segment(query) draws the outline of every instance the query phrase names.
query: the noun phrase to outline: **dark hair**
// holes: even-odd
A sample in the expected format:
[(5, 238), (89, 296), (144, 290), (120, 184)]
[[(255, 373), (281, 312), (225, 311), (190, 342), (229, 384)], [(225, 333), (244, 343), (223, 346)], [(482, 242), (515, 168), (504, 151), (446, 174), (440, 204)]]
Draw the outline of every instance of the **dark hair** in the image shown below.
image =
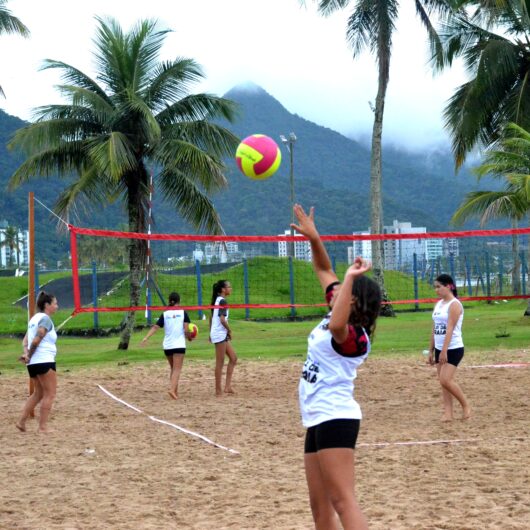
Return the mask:
[(179, 293), (175, 292), (171, 292), (169, 295), (169, 297), (168, 301), (170, 306), (173, 306), (179, 303), (180, 303), (180, 297)]
[(373, 336), (376, 325), (376, 320), (380, 312), (382, 298), (380, 289), (378, 284), (372, 279), (363, 275), (356, 278), (352, 287), (352, 296), (354, 300), (349, 318), (349, 323), (354, 326), (362, 326), (369, 336)]
[(46, 303), (47, 304), (51, 304), (56, 297), (52, 294), (44, 291), (39, 292), (39, 293), (37, 297), (36, 304), (38, 308), (40, 311), (44, 311)]
[(436, 281), (444, 286), (449, 287), (452, 293), (455, 297), (458, 297), (457, 293), (457, 289), (453, 279), (450, 275), (446, 274), (440, 274), (440, 275), (436, 277), (435, 282)]
[(226, 285), (228, 282), (228, 280), (220, 280), (213, 285), (212, 298), (211, 305), (215, 305), (216, 298), (218, 297), (222, 290)]

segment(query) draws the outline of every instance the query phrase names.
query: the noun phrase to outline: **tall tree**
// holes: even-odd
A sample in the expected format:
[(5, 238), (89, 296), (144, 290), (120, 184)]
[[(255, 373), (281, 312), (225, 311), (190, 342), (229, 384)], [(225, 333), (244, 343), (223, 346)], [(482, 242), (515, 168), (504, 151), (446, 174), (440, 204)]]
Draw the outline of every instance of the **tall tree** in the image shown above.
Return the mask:
[[(24, 151), (28, 157), (12, 176), (10, 184), (15, 187), (36, 176), (48, 177), (57, 173), (63, 177), (77, 176), (58, 199), (55, 211), (63, 216), (83, 197), (93, 206), (120, 199), (126, 208), (130, 232), (145, 232), (149, 189), (149, 172), (153, 172), (157, 186), (179, 214), (199, 230), (215, 233), (222, 233), (221, 223), (208, 194), (227, 186), (222, 158), (234, 154), (239, 139), (215, 120), (234, 120), (236, 105), (229, 100), (205, 93), (191, 94), (190, 87), (204, 77), (201, 67), (192, 59), (180, 58), (160, 63), (158, 57), (168, 30), (158, 29), (156, 20), (142, 20), (128, 32), (124, 32), (115, 19), (96, 18), (98, 23), (95, 42), (96, 79), (61, 61), (47, 60), (42, 68), (60, 70), (65, 83), (58, 88), (69, 103), (42, 107), (36, 110), (37, 121), (16, 132), (10, 146)], [(129, 246), (130, 288), (130, 306), (139, 306), (141, 272), (145, 264), (146, 248), (144, 240), (132, 240)], [(118, 349), (127, 349), (135, 320), (135, 312), (128, 312)]]
[(444, 110), (446, 126), (452, 138), (452, 144), (456, 167), (460, 168), (469, 153), (478, 148), (487, 148), (499, 139), (505, 125), (511, 121), (526, 129), (530, 128), (530, 2), (526, 0), (463, 0), (466, 13), (461, 12), (445, 19), (442, 23), (439, 32), (443, 52), (437, 55), (437, 67), (441, 69), (451, 65), (456, 58), (461, 57), (469, 75), (469, 80), (457, 88)]
[(19, 232), (17, 228), (12, 226), (8, 226), (3, 233), (3, 238), (0, 243), (0, 247), (6, 247), (9, 251), (7, 266), (10, 268), (13, 266), (13, 258), (16, 254), (17, 265), (20, 265), (20, 260), (19, 256), (20, 248), (19, 238), (18, 236)]
[[(387, 88), (389, 83), (392, 46), (392, 40), (399, 12), (399, 0), (357, 0), (347, 22), (347, 40), (353, 52), (353, 58), (358, 57), (366, 48), (374, 55), (377, 62), (378, 72), (378, 87), (375, 104), (372, 108), (374, 115), (374, 120), (372, 133), (370, 179), (371, 210), (370, 221), (372, 233), (379, 234), (383, 232), (382, 167), (382, 137), (384, 112)], [(430, 17), (434, 15), (451, 11), (451, 2), (442, 0), (415, 0), (415, 6), (417, 15), (428, 33), (433, 53), (440, 53), (440, 44)], [(384, 247), (382, 241), (372, 241), (372, 255), (374, 278), (382, 289), (384, 299), (388, 301), (384, 283)], [(350, 0), (316, 0), (320, 14), (328, 15), (337, 10), (342, 9), (350, 4)], [(393, 314), (392, 308), (386, 305), (386, 314)]]
[[(500, 191), (478, 191), (469, 193), (452, 218), (453, 222), (459, 224), (472, 217), (479, 217), (482, 226), (492, 219), (503, 218), (510, 219), (514, 228), (518, 226), (519, 222), (526, 218), (530, 221), (530, 133), (516, 124), (509, 124), (504, 130), (499, 140), (485, 153), (484, 160), (480, 166), (475, 169), (478, 179), (488, 175), (504, 181), (504, 189)], [(521, 267), (518, 236), (514, 234), (512, 238), (512, 253), (513, 257), (512, 278), (513, 294), (521, 294)], [(530, 316), (530, 299), (524, 315)], [(528, 257), (527, 263), (530, 263), (530, 247)]]
[[(0, 34), (11, 34), (15, 33), (25, 37), (29, 36), (29, 31), (27, 27), (16, 17), (12, 15), (10, 10), (6, 6), (8, 0), (0, 0)], [(5, 94), (0, 86), (0, 94), (5, 97)]]

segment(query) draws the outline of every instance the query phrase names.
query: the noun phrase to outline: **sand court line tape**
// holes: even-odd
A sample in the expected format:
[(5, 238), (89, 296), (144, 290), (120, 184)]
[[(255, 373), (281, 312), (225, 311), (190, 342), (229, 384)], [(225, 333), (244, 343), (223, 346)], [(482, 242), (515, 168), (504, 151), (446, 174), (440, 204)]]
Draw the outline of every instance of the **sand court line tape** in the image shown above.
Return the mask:
[(464, 368), (526, 368), (530, 367), (530, 363), (529, 362), (525, 362), (519, 363), (516, 362), (512, 363), (504, 363), (492, 364), (480, 365), (464, 366)]
[(100, 390), (108, 396), (127, 407), (143, 415), (145, 415), (151, 420), (158, 423), (164, 424), (191, 436), (193, 436), (207, 443), (216, 447), (227, 451), (233, 454), (240, 454), (237, 450), (231, 449), (219, 444), (200, 434), (186, 429), (175, 424), (157, 418), (153, 416), (148, 415), (140, 409), (130, 404), (119, 398), (107, 390), (101, 385), (97, 385)]
[(204, 436), (194, 432), (181, 427), (172, 423), (157, 418), (153, 416), (148, 416), (151, 420), (174, 428), (180, 431), (190, 435), (198, 438), (214, 446), (227, 451), (233, 454), (241, 454), (237, 451), (226, 447), (216, 443)]
[(141, 414), (145, 413), (141, 410), (133, 406), (122, 400), (117, 397), (100, 385), (98, 385), (98, 388), (107, 395), (113, 399), (119, 402), (129, 408)]
[(482, 441), (476, 437), (475, 439), (448, 439), (417, 441), (388, 442), (384, 442), (368, 443), (357, 444), (356, 447), (378, 447), (401, 446), (428, 445), (445, 444), (472, 443)]

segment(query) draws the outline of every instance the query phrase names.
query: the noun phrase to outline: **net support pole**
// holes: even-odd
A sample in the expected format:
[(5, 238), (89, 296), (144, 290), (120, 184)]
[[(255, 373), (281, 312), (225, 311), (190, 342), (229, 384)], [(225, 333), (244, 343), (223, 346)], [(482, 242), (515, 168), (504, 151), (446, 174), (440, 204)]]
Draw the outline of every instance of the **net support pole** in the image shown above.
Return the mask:
[[(486, 284), (487, 296), (489, 297), (491, 296), (491, 292), (490, 271), (490, 256), (489, 252), (486, 251), (485, 256), (486, 280)], [(490, 301), (487, 302), (491, 303)]]
[[(413, 275), (414, 295), (414, 299), (417, 300), (419, 299), (418, 278), (418, 271), (417, 254), (413, 252)], [(418, 311), (419, 309), (419, 303), (415, 301), (415, 310)]]
[(465, 255), (464, 260), (466, 273), (467, 281), (468, 292), (468, 296), (472, 296), (472, 292), (471, 273), (471, 269), (470, 264), (466, 256)]
[(502, 295), (503, 293), (503, 261), (502, 256), (503, 255), (499, 256), (499, 266), (498, 264), (499, 270), (499, 294)]
[[(195, 264), (196, 275), (197, 289), (197, 302), (199, 306), (202, 306), (202, 285), (201, 276), (200, 261), (196, 259)], [(198, 313), (199, 319), (203, 320), (203, 313), (202, 309), (199, 309)]]
[(28, 212), (29, 252), (28, 275), (28, 321), (35, 313), (35, 295), (34, 297), (35, 289), (35, 244), (34, 239), (35, 235), (34, 216), (34, 193), (29, 191), (28, 198)]
[(295, 302), (294, 281), (294, 276), (293, 257), (289, 255), (289, 285), (291, 309), (291, 318), (294, 318), (296, 315), (296, 311), (294, 306)]
[[(92, 262), (92, 299), (93, 307), (96, 308), (98, 307), (98, 297), (97, 274), (97, 265), (95, 259)], [(98, 317), (98, 313), (96, 310), (93, 314), (93, 323), (94, 329), (98, 330), (99, 324)]]
[[(246, 257), (243, 261), (244, 281), (244, 298), (245, 304), (249, 304), (249, 286), (248, 267), (248, 263)], [(245, 319), (249, 321), (250, 315), (250, 311), (248, 307), (246, 307), (245, 310)]]
[(73, 286), (74, 309), (74, 313), (81, 308), (81, 300), (79, 284), (78, 262), (77, 247), (77, 239), (75, 230), (70, 227), (70, 237), (71, 259), (71, 263)]
[(521, 252), (520, 256), (521, 260), (521, 266), (522, 286), (522, 294), (526, 296), (526, 274), (527, 270), (525, 254), (524, 252)]

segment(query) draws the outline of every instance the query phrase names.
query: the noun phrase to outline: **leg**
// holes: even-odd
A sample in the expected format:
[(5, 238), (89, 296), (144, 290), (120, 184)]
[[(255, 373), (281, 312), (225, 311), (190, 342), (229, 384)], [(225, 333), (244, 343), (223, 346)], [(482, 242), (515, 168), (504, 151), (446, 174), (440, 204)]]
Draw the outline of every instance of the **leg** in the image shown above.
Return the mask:
[(181, 371), (183, 366), (184, 354), (174, 354), (171, 356), (173, 359), (172, 364), (172, 368), (170, 380), (170, 388), (169, 395), (174, 399), (178, 399), (178, 385)]
[(224, 359), (226, 352), (226, 348), (227, 342), (225, 341), (220, 343), (216, 343), (215, 346), (216, 363), (215, 368), (215, 392), (218, 397), (222, 396), (222, 386), (221, 382), (224, 363)]
[(170, 369), (170, 387), (168, 391), (169, 396), (173, 399), (177, 399), (178, 396), (174, 393), (173, 388), (172, 380), (173, 368), (173, 355), (166, 355), (166, 358), (168, 362)]
[(226, 342), (226, 355), (228, 356), (229, 360), (227, 368), (225, 387), (224, 392), (233, 394), (234, 392), (232, 388), (232, 378), (235, 367), (237, 363), (237, 357), (236, 353), (231, 344), (231, 342)]
[(453, 420), (453, 397), (451, 393), (444, 387), (441, 381), (441, 369), (443, 365), (438, 363), (436, 366), (439, 380), (441, 385), (442, 391), (443, 412), (442, 421), (446, 422)]
[(328, 494), (331, 503), (334, 509), (337, 513), (343, 526), (344, 530), (368, 530), (368, 525), (367, 520), (361, 510), (354, 493), (354, 450), (347, 448), (332, 448), (319, 450), (317, 454), (324, 486)]
[(50, 369), (47, 373), (37, 376), (38, 381), (42, 388), (43, 394), (40, 408), (39, 427), (39, 432), (44, 433), (48, 432), (47, 425), (48, 418), (56, 395), (57, 381), (56, 373), (54, 370)]
[(337, 516), (330, 499), (324, 486), (324, 480), (320, 468), (318, 453), (305, 453), (304, 458), (305, 470), (309, 493), (309, 499), (316, 530), (338, 530), (338, 523)]
[(457, 367), (451, 364), (445, 363), (440, 370), (440, 382), (443, 388), (458, 400), (462, 407), (463, 411), (463, 419), (468, 419), (471, 414), (471, 410), (465, 395), (458, 384), (454, 379)]
[(32, 378), (34, 381), (33, 388), (33, 392), (27, 400), (23, 409), (22, 415), (17, 422), (16, 427), (23, 432), (27, 429), (25, 427), (26, 421), (32, 414), (32, 412), (34, 416), (34, 410), (43, 397), (43, 390), (38, 378)]
[[(29, 378), (29, 395), (30, 397), (33, 393), (35, 389), (35, 384), (33, 379), (31, 378)], [(32, 418), (36, 417), (35, 416), (35, 412), (36, 411), (32, 410), (29, 415)]]

